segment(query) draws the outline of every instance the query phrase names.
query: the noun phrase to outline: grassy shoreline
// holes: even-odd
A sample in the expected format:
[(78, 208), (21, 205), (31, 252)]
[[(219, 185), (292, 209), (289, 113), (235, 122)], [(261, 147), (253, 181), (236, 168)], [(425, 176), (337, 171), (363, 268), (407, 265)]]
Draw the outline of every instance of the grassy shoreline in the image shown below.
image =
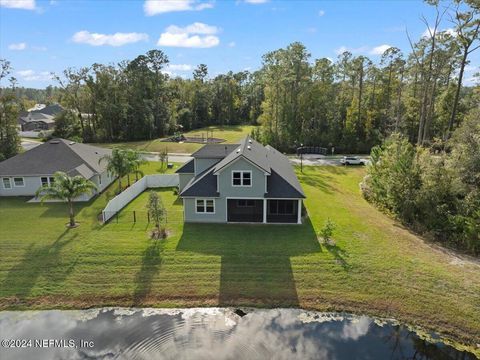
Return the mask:
[[(72, 309), (107, 306), (170, 307), (216, 306), (295, 307), (320, 311), (336, 311), (397, 319), (404, 323), (443, 335), (450, 339), (473, 346), (477, 343), (480, 330), (480, 266), (435, 248), (374, 208), (361, 197), (358, 186), (365, 170), (360, 168), (306, 167), (299, 178), (307, 195), (306, 206), (311, 218), (300, 226), (183, 224), (180, 214), (183, 207), (170, 189), (158, 190), (171, 216), (167, 227), (173, 232), (167, 240), (155, 243), (148, 239), (149, 225), (141, 217), (135, 225), (129, 221), (129, 212), (142, 210), (148, 194), (143, 194), (128, 205), (118, 221), (102, 226), (94, 219), (115, 188), (110, 189), (94, 201), (80, 206), (78, 219), (82, 225), (76, 229), (65, 230), (66, 214), (64, 204), (25, 204), (23, 199), (9, 199), (0, 201), (0, 254), (0, 310), (43, 309), (59, 308)], [(328, 217), (337, 224), (333, 245), (320, 244), (316, 235)], [(149, 164), (144, 173), (156, 172), (155, 164)]]

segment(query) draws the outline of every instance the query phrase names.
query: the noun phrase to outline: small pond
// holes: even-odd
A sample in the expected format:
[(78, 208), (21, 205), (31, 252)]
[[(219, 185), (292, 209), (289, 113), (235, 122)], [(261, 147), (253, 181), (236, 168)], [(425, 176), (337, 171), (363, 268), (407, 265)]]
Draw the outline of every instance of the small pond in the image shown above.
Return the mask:
[(296, 359), (330, 359), (334, 360), (371, 359), (476, 359), (473, 354), (459, 351), (437, 340), (426, 341), (404, 326), (391, 322), (378, 321), (368, 317), (329, 313), (310, 312), (297, 309), (249, 310), (235, 312), (233, 309), (213, 308), (181, 309), (146, 309), (105, 308), (79, 311), (50, 311), (0, 312), (0, 339), (7, 340), (8, 344), (1, 342), (0, 355), (1, 360), (81, 359)]

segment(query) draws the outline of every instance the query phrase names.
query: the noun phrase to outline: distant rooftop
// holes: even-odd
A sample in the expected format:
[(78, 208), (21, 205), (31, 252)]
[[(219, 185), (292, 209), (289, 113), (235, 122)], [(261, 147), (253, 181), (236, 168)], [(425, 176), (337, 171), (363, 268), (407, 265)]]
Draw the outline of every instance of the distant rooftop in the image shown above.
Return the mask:
[(95, 174), (105, 171), (107, 165), (106, 161), (98, 162), (104, 155), (111, 154), (111, 150), (63, 139), (52, 139), (26, 152), (19, 154), (0, 163), (0, 176), (30, 176), (49, 175), (53, 174), (57, 171), (62, 171), (72, 175), (81, 175), (88, 179)]
[(192, 154), (192, 157), (197, 158), (205, 158), (222, 159), (239, 147), (239, 144), (207, 144)]

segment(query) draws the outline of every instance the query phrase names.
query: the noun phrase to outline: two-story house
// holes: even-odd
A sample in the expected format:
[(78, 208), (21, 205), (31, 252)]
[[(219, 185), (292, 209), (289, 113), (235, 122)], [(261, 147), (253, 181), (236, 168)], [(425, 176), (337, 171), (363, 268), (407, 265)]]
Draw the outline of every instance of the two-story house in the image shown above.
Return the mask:
[(193, 159), (177, 170), (179, 177), (180, 196), (183, 200), (185, 222), (202, 222), (231, 223), (243, 222), (256, 223), (301, 223), (302, 205), (302, 200), (305, 196), (301, 186), (287, 157), (269, 145), (264, 146), (247, 136), (238, 144), (212, 144), (206, 145), (193, 154)]

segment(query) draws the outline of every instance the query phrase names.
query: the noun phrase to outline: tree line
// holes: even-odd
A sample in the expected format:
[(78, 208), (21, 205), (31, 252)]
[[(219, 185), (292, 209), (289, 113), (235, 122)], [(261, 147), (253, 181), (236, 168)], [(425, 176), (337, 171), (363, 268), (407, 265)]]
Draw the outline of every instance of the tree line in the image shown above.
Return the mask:
[[(425, 234), (432, 240), (476, 255), (480, 254), (480, 106), (471, 111), (446, 144), (446, 151), (412, 145), (405, 137), (397, 133), (392, 135), (383, 145), (372, 148), (371, 155), (371, 163), (368, 167), (368, 173), (361, 185), (364, 197), (393, 215), (417, 232)], [(477, 96), (480, 105), (480, 92)]]
[[(335, 60), (325, 58), (313, 59), (303, 43), (295, 42), (284, 48), (263, 55), (261, 68), (256, 71), (230, 72), (211, 77), (205, 64), (198, 65), (189, 79), (168, 75), (169, 58), (162, 50), (152, 50), (131, 60), (112, 65), (97, 64), (79, 69), (70, 68), (55, 76), (58, 86), (46, 88), (44, 96), (50, 101), (55, 98), (71, 111), (58, 117), (56, 136), (80, 139), (86, 142), (119, 142), (152, 139), (209, 125), (259, 124), (253, 135), (262, 142), (269, 143), (283, 151), (292, 151), (301, 144), (336, 148), (340, 152), (367, 152), (395, 132), (403, 134), (411, 143), (428, 146), (439, 139), (446, 140), (463, 120), (469, 110), (477, 105), (474, 98), (474, 87), (463, 86), (465, 71), (471, 55), (479, 46), (479, 5), (473, 0), (456, 0), (448, 4), (430, 0), (436, 15), (431, 23), (422, 18), (428, 31), (415, 42), (408, 33), (411, 49), (407, 54), (395, 47), (387, 48), (377, 63), (363, 55), (357, 56), (346, 50)], [(29, 92), (17, 88), (14, 92), (3, 89), (6, 94), (21, 96)], [(449, 18), (453, 28), (446, 30), (440, 27)]]

